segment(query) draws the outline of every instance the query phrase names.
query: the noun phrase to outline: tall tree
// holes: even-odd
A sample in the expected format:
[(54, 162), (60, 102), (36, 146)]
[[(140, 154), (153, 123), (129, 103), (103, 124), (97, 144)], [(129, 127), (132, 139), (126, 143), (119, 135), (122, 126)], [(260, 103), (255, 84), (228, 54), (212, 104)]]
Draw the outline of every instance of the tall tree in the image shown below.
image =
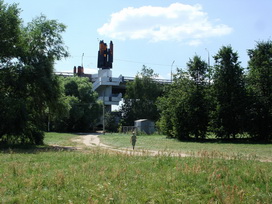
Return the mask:
[(207, 102), (206, 92), (208, 84), (209, 79), (207, 78), (208, 74), (208, 66), (206, 62), (200, 59), (202, 58), (196, 55), (192, 60), (191, 58), (187, 64), (188, 71), (191, 79), (193, 81), (193, 85), (191, 89), (189, 90), (191, 91), (189, 95), (189, 104), (190, 104), (188, 113), (189, 115), (191, 128), (190, 129), (190, 133), (196, 137), (197, 139), (200, 135), (203, 139), (204, 138), (207, 130), (209, 117), (208, 118), (209, 113), (208, 100)]
[(0, 58), (1, 66), (3, 66), (2, 62), (3, 63), (9, 61), (12, 57), (17, 57), (19, 50), (21, 35), (21, 31), (20, 27), (22, 22), (19, 16), (21, 11), (17, 6), (17, 4), (13, 4), (11, 5), (5, 4), (3, 0), (0, 0), (0, 31), (1, 29), (0, 36)]
[(169, 88), (168, 92), (156, 102), (161, 112), (161, 116), (159, 121), (157, 124), (162, 132), (168, 135), (168, 136), (175, 137), (181, 140), (190, 138), (188, 137), (204, 138), (207, 130), (208, 122), (208, 104), (205, 95), (206, 84), (207, 64), (198, 56), (194, 56), (187, 64), (188, 72), (184, 72), (181, 70), (176, 70), (178, 71), (174, 78), (174, 82)]
[(238, 56), (237, 52), (234, 52), (231, 46), (223, 46), (214, 57), (215, 61), (215, 72), (213, 80), (214, 84), (214, 94), (216, 103), (215, 108), (213, 112), (213, 120), (212, 122), (214, 130), (218, 137), (229, 138), (232, 136), (234, 138), (238, 133), (242, 133), (244, 130), (243, 128), (245, 112), (245, 103), (246, 97), (245, 84), (243, 70), (238, 60)]
[(207, 75), (208, 77), (208, 66), (206, 62), (202, 60), (200, 56), (195, 55), (193, 58), (194, 59), (189, 59), (189, 61), (187, 64), (188, 72), (191, 78), (197, 86), (198, 85), (202, 85), (206, 84), (207, 80), (208, 80)]
[(58, 81), (53, 72), (53, 66), (55, 61), (68, 55), (62, 39), (61, 33), (65, 31), (65, 26), (53, 20), (47, 20), (44, 15), (35, 19), (25, 27), (23, 25), (19, 17), (20, 9), (15, 5), (9, 6), (0, 1), (0, 12), (1, 20), (0, 24), (1, 34), (0, 45), (1, 43), (0, 60), (0, 85), (1, 83), (0, 94), (1, 98), (0, 107), (0, 140), (3, 141), (17, 143), (30, 143), (39, 144), (43, 142), (43, 134), (45, 113), (48, 107), (54, 108), (57, 100), (60, 96), (60, 91)]
[(92, 84), (88, 78), (80, 77), (70, 77), (66, 78), (62, 77), (61, 79), (64, 87), (65, 96), (63, 97), (64, 103), (68, 104), (70, 108), (69, 109), (69, 113), (63, 117), (55, 117), (53, 123), (53, 129), (57, 131), (89, 131), (95, 127), (101, 115), (102, 111), (102, 106), (97, 100), (98, 96), (96, 92), (92, 91)]
[(258, 42), (255, 48), (248, 50), (248, 54), (250, 58), (248, 67), (249, 71), (248, 77), (249, 81), (249, 90), (251, 94), (251, 104), (249, 110), (248, 109), (250, 119), (249, 124), (249, 131), (252, 135), (257, 137), (262, 140), (267, 139), (267, 140), (272, 138), (272, 41), (270, 40), (264, 42)]
[(123, 117), (123, 125), (134, 125), (134, 120), (144, 118), (149, 119), (155, 121), (157, 120), (159, 115), (155, 102), (157, 98), (162, 92), (162, 85), (153, 80), (157, 76), (152, 69), (143, 66), (143, 67), (140, 73), (139, 72), (133, 81), (128, 83), (127, 86), (126, 93), (124, 97), (124, 102), (121, 108), (121, 110)]
[(188, 77), (188, 73), (181, 71), (183, 70), (178, 70), (177, 74), (174, 77), (174, 83), (170, 86), (168, 90), (163, 97), (158, 98), (157, 103), (158, 108), (160, 112), (160, 118), (158, 122), (157, 121), (157, 125), (160, 131), (168, 136), (176, 138), (180, 140), (189, 139), (190, 135), (191, 126), (189, 116), (190, 102), (189, 104), (191, 90), (194, 85)]

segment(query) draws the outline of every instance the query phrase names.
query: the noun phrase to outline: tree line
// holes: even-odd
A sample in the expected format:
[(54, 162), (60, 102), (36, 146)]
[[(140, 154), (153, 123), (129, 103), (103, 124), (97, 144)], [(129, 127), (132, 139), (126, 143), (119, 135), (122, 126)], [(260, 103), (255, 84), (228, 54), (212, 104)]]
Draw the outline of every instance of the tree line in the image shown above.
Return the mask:
[[(134, 125), (134, 120), (145, 118), (155, 121), (160, 132), (176, 139), (204, 138), (210, 133), (214, 134), (219, 138), (237, 138), (241, 135), (262, 140), (272, 140), (272, 42), (268, 41), (257, 42), (255, 48), (248, 50), (249, 60), (247, 69), (241, 67), (238, 53), (233, 51), (232, 46), (223, 46), (214, 57), (215, 64), (211, 67), (197, 55), (188, 61), (186, 69), (178, 69), (172, 84), (162, 85), (153, 80), (158, 75), (150, 68), (144, 66), (132, 82), (128, 83), (123, 105), (120, 110), (122, 114), (121, 125)], [(92, 91), (92, 85), (87, 78), (72, 77), (68, 78), (61, 77), (54, 75), (54, 65), (55, 61), (69, 56), (61, 35), (67, 27), (55, 20), (49, 20), (43, 14), (25, 25), (20, 17), (20, 10), (17, 4), (8, 5), (0, 0), (0, 99), (0, 143), (20, 143), (43, 144), (44, 131), (48, 130), (61, 131), (89, 131), (94, 129), (102, 114), (102, 103), (97, 100), (97, 93)], [(117, 130), (113, 115), (106, 113), (106, 124), (108, 130)]]
[(61, 34), (65, 32), (66, 26), (54, 20), (49, 20), (43, 15), (33, 19), (30, 23), (24, 24), (20, 16), (21, 11), (17, 4), (9, 5), (0, 0), (0, 96), (0, 143), (10, 143), (15, 144), (20, 143), (43, 144), (44, 131), (48, 130), (63, 131), (84, 131), (89, 130), (95, 126), (103, 106), (97, 100), (97, 94), (92, 91), (92, 85), (87, 78), (80, 78), (76, 77), (68, 78), (59, 77), (54, 74), (54, 65), (55, 61), (66, 57), (69, 55)]
[(272, 136), (272, 47), (272, 43), (270, 40), (257, 42), (256, 47), (248, 50), (249, 60), (247, 69), (241, 67), (238, 54), (231, 46), (222, 46), (214, 57), (215, 63), (213, 66), (209, 66), (201, 57), (196, 55), (188, 61), (187, 68), (183, 70), (178, 68), (172, 84), (164, 86), (155, 82), (152, 78), (156, 77), (153, 70), (149, 69), (144, 66), (142, 72), (137, 75), (134, 82), (129, 83), (121, 110), (123, 114), (123, 125), (132, 125), (135, 119), (146, 118), (156, 121), (157, 127), (160, 132), (170, 137), (178, 138), (180, 140), (195, 138), (200, 138), (204, 139), (209, 134), (214, 134), (217, 138), (232, 139), (239, 137), (244, 137), (262, 140), (271, 140)]
[(56, 77), (53, 72), (54, 61), (69, 55), (64, 46), (61, 33), (65, 31), (65, 25), (61, 24), (54, 20), (49, 20), (43, 15), (36, 18), (25, 26), (19, 16), (21, 11), (16, 4), (8, 5), (0, 0), (0, 48), (0, 108), (0, 141), (18, 141), (25, 144), (26, 142), (38, 144), (42, 143), (43, 139), (43, 118), (48, 107), (53, 111), (57, 111), (55, 106), (61, 93), (59, 91), (59, 84)]

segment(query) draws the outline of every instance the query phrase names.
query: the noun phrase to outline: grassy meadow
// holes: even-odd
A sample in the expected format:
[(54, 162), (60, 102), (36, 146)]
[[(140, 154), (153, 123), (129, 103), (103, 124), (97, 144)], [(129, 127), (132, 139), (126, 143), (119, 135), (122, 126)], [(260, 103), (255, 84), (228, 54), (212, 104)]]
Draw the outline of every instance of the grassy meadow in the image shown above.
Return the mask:
[[(272, 144), (263, 144), (241, 143), (235, 143), (225, 142), (213, 140), (208, 140), (204, 142), (196, 142), (192, 141), (186, 142), (181, 142), (177, 140), (173, 139), (169, 139), (162, 135), (141, 135), (137, 136), (136, 149), (139, 150), (156, 150), (163, 151), (178, 152), (188, 154), (194, 156), (203, 156), (233, 158), (238, 158), (266, 160), (272, 161)], [(116, 148), (126, 148), (131, 149), (130, 139), (130, 135), (126, 134), (110, 134), (100, 135), (101, 142)]]
[[(261, 162), (255, 159), (248, 160), (237, 157), (230, 159), (222, 159), (212, 158), (204, 155), (200, 158), (190, 157), (148, 156), (135, 156), (131, 154), (114, 153), (98, 148), (81, 151), (48, 147), (48, 145), (26, 149), (0, 149), (0, 203), (117, 203), (272, 203), (272, 162)], [(66, 138), (66, 134), (55, 134), (51, 140), (52, 134), (46, 134), (46, 141), (55, 145), (57, 138)], [(109, 142), (110, 135), (106, 135), (102, 139)], [(68, 142), (74, 135), (67, 135)], [(142, 138), (138, 138), (139, 145)], [(60, 144), (65, 143), (65, 139)]]
[(76, 142), (73, 142), (72, 139), (76, 138), (78, 135), (66, 133), (62, 133), (48, 132), (50, 133), (46, 133), (46, 135), (44, 139), (44, 143), (48, 145), (52, 145), (69, 146), (75, 146), (76, 144)]

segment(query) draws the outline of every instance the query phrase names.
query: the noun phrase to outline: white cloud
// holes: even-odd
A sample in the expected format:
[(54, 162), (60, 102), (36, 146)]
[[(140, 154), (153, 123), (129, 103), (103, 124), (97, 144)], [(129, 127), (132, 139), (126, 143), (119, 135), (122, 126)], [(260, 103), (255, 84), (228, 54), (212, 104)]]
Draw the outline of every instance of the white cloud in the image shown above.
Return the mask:
[(172, 40), (184, 42), (190, 45), (198, 45), (202, 43), (203, 39), (218, 36), (226, 35), (232, 32), (232, 28), (223, 24), (218, 24), (218, 18), (212, 21), (208, 18), (208, 14), (203, 11), (201, 5), (188, 5), (179, 3), (175, 3), (167, 7), (162, 7), (144, 6), (139, 8), (127, 7), (118, 12), (112, 14), (109, 22), (105, 24), (97, 30), (99, 34), (115, 39), (125, 40), (130, 39), (147, 39), (152, 42)]

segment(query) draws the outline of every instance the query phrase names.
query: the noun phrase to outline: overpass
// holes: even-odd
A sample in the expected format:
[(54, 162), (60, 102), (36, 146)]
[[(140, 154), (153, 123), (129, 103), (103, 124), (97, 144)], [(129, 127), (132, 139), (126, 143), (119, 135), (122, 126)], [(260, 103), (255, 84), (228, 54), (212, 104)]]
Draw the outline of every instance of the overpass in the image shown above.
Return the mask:
[[(126, 86), (127, 82), (134, 81), (135, 77), (131, 77), (125, 76), (120, 75), (119, 77), (113, 77), (106, 72), (98, 74), (89, 74), (74, 72), (55, 72), (55, 74), (60, 76), (67, 77), (79, 76), (80, 77), (85, 77), (89, 78), (89, 81), (93, 83), (93, 90), (98, 92), (99, 96), (99, 100), (100, 100), (104, 101), (105, 105), (119, 105), (119, 103), (124, 95), (126, 90)], [(161, 79), (155, 78), (154, 81), (163, 84), (171, 84), (171, 80), (167, 79)], [(102, 70), (98, 70), (98, 72), (101, 71)]]
[[(98, 57), (97, 66), (98, 70), (98, 74), (85, 74), (83, 66), (74, 67), (73, 72), (55, 72), (56, 75), (67, 77), (77, 76), (82, 77), (88, 77), (93, 84), (93, 91), (97, 92), (99, 96), (99, 100), (102, 100), (105, 106), (107, 111), (111, 111), (111, 105), (119, 105), (120, 100), (121, 101), (126, 89), (127, 82), (134, 80), (134, 77), (126, 77), (121, 75), (118, 77), (113, 77), (112, 75), (113, 51), (113, 45), (112, 40), (108, 49), (107, 44), (102, 41), (101, 40), (99, 44)], [(154, 79), (154, 81), (164, 84), (170, 84), (171, 82), (170, 80), (158, 79)]]

